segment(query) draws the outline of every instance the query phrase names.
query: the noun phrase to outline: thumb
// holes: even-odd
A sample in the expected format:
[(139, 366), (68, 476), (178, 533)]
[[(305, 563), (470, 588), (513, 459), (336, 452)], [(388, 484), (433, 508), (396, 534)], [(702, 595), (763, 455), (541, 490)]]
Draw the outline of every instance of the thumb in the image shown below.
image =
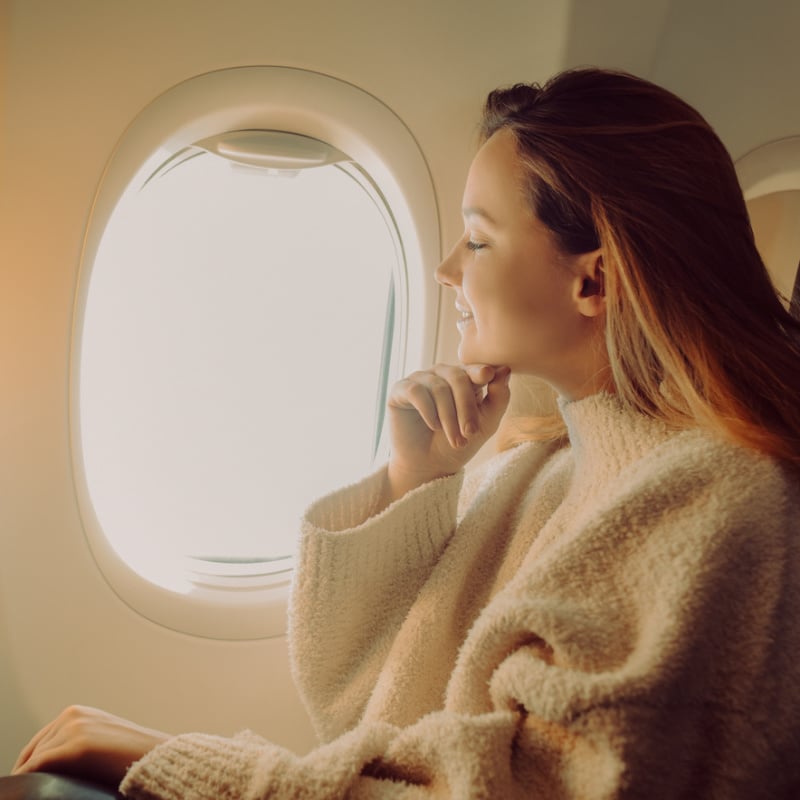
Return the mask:
[(502, 367), (497, 369), (493, 378), (487, 385), (486, 395), (479, 408), (479, 412), (481, 419), (481, 427), (489, 431), (494, 432), (500, 424), (501, 419), (509, 404), (510, 398), (510, 388), (509, 384), (511, 371), (508, 367)]

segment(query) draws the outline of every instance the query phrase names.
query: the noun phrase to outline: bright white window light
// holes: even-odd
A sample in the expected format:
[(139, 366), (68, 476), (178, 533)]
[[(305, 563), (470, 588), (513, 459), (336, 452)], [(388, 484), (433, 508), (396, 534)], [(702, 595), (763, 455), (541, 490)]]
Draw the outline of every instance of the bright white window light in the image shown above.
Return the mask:
[(85, 304), (80, 357), (80, 429), (87, 487), (99, 522), (115, 551), (140, 574), (167, 588), (185, 578), (187, 557), (214, 563), (270, 564), (292, 553), (302, 510), (316, 496), (362, 477), (372, 466), (388, 367), (387, 343), (393, 309), (393, 276), (399, 269), (398, 239), (384, 206), (353, 165), (331, 164), (290, 172), (238, 164), (214, 154), (201, 152), (174, 159), (142, 187), (132, 186), (123, 195), (109, 220), (95, 259)]
[[(224, 640), (248, 640), (284, 634), (291, 561), (299, 514), (308, 499), (357, 478), (387, 455), (378, 441), (386, 385), (434, 360), (440, 296), (431, 270), (441, 257), (436, 200), (426, 160), (405, 123), (377, 98), (333, 77), (293, 68), (256, 65), (199, 74), (161, 92), (130, 121), (111, 152), (88, 217), (75, 300), (70, 359), (70, 433), (75, 490), (88, 546), (102, 576), (121, 600), (147, 620), (185, 634)], [(288, 217), (302, 220), (301, 233), (292, 233)], [(228, 231), (224, 244), (212, 234)]]

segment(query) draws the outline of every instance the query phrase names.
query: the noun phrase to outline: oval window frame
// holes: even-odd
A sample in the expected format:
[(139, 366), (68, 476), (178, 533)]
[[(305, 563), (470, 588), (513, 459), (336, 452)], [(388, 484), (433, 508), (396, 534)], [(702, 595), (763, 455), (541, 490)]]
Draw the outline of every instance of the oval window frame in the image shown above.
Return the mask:
[(119, 199), (131, 183), (151, 174), (164, 155), (225, 131), (240, 129), (284, 130), (319, 139), (347, 153), (368, 175), (380, 190), (392, 214), (402, 242), (406, 268), (404, 285), (397, 286), (399, 317), (394, 323), (399, 336), (398, 369), (403, 373), (431, 363), (435, 351), (440, 293), (429, 266), (438, 263), (441, 254), (438, 207), (430, 171), (419, 145), (404, 122), (379, 99), (353, 85), (321, 73), (288, 67), (250, 66), (214, 71), (190, 78), (164, 92), (141, 111), (121, 136), (105, 167), (89, 215), (81, 253), (73, 315), (70, 350), (69, 424), (74, 487), (87, 544), (102, 575), (115, 593), (137, 613), (164, 627), (199, 637), (226, 640), (249, 640), (280, 636), (286, 631), (286, 609), (291, 573), (287, 571), (266, 577), (263, 581), (214, 586), (194, 584), (183, 593), (155, 585), (130, 567), (114, 550), (98, 522), (88, 490), (81, 447), (80, 414), (80, 361), (82, 326), (92, 268), (105, 227)]
[(765, 143), (752, 149), (736, 160), (735, 167), (745, 200), (751, 200), (764, 195), (791, 190), (800, 190), (800, 136), (790, 136)]
[[(748, 203), (757, 199), (786, 192), (800, 192), (800, 135), (791, 135), (756, 146), (735, 161), (735, 167), (745, 200)], [(794, 279), (794, 292), (789, 288), (787, 299), (790, 305), (791, 313), (797, 314), (797, 291), (800, 278), (800, 266)]]

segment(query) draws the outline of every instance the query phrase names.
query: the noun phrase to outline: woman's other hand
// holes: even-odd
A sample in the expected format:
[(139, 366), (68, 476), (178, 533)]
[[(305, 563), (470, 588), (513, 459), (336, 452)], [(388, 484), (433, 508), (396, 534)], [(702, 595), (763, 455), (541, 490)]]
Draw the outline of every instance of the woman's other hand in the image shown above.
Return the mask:
[(438, 365), (428, 370), (416, 372), (394, 385), (387, 403), (391, 438), (391, 451), (388, 472), (389, 487), (387, 501), (391, 502), (417, 486), (434, 479), (455, 473), (463, 467), (497, 429), (510, 397), (508, 382), (510, 371), (507, 367), (480, 365), (456, 366)]
[(161, 732), (141, 727), (131, 722), (96, 709), (82, 706), (71, 706), (64, 710), (56, 719), (39, 731), (22, 751), (11, 774), (45, 771), (75, 776), (114, 786), (119, 784), (130, 765), (169, 737)]

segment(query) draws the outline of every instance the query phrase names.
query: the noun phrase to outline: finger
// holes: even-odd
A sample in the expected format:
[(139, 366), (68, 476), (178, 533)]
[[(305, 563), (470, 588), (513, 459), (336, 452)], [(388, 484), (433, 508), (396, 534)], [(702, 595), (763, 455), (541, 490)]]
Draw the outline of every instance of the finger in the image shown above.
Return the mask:
[(42, 755), (55, 748), (61, 746), (70, 732), (86, 717), (87, 713), (91, 713), (95, 710), (83, 706), (72, 705), (62, 710), (59, 715), (37, 733), (23, 750), (17, 760), (14, 769), (25, 766), (25, 771), (32, 771), (30, 764), (41, 760)]
[[(396, 386), (389, 403), (395, 407), (404, 408), (413, 408), (420, 416), (430, 430), (443, 432), (450, 446), (454, 448), (464, 447), (466, 439), (463, 435), (455, 398), (456, 393), (461, 395), (459, 403), (462, 407), (468, 402), (472, 404), (472, 419), (477, 421), (477, 407), (472, 389), (472, 385), (462, 369), (443, 365), (438, 365), (431, 369), (414, 373)], [(452, 384), (462, 384), (457, 388)]]
[(37, 732), (20, 753), (11, 771), (16, 770), (28, 761), (38, 746), (46, 740), (51, 733), (57, 722), (54, 720)]
[(483, 364), (467, 364), (463, 368), (475, 386), (485, 386), (493, 379), (498, 368), (491, 365)]
[(418, 386), (421, 391), (426, 391), (436, 407), (436, 417), (449, 445), (455, 448), (463, 447), (466, 443), (466, 439), (462, 436), (454, 394), (453, 388), (447, 376), (447, 371), (440, 368), (421, 374)]
[(429, 391), (422, 382), (423, 378), (422, 373), (415, 374), (395, 384), (387, 402), (388, 406), (404, 410), (413, 410), (420, 416), (429, 429), (434, 431), (442, 428), (438, 415), (435, 402)]
[[(462, 443), (478, 432), (480, 424), (479, 411), (479, 404), (483, 398), (483, 386), (471, 376), (469, 371), (461, 368), (443, 365), (436, 367), (437, 372), (447, 381), (455, 411), (455, 417), (454, 424), (457, 428), (457, 435)], [(476, 369), (471, 372), (478, 379), (483, 375), (480, 369)], [(489, 367), (489, 377), (492, 371)]]
[(19, 774), (40, 771), (42, 767), (51, 763), (53, 754), (58, 751), (58, 742), (51, 737), (40, 742), (23, 762), (16, 764), (11, 774)]
[(26, 761), (14, 767), (11, 774), (15, 775), (22, 774), (26, 774), (34, 772), (43, 771), (44, 767), (49, 766), (49, 761), (41, 755), (39, 750), (36, 750)]
[(37, 748), (25, 764), (24, 763), (16, 773), (23, 774), (44, 771), (50, 771), (70, 773), (74, 772), (77, 765), (78, 752), (76, 748), (79, 743), (62, 738), (49, 741), (43, 746)]

